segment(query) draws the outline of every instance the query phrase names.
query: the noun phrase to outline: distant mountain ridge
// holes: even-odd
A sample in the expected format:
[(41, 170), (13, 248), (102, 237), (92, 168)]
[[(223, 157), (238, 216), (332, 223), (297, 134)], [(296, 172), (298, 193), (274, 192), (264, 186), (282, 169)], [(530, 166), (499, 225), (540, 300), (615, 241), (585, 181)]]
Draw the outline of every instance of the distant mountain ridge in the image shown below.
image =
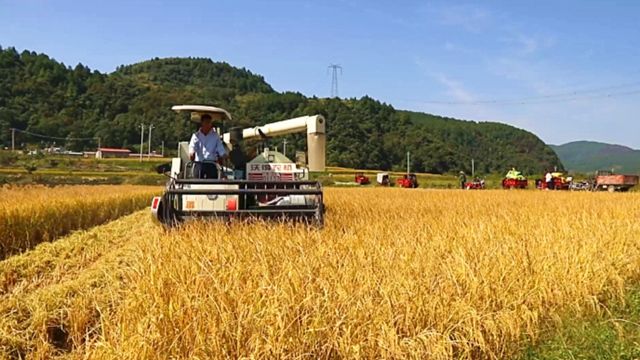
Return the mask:
[(560, 145), (548, 145), (555, 151), (567, 170), (579, 172), (592, 172), (598, 170), (613, 170), (619, 173), (640, 174), (640, 151), (626, 146), (592, 141), (576, 141)]

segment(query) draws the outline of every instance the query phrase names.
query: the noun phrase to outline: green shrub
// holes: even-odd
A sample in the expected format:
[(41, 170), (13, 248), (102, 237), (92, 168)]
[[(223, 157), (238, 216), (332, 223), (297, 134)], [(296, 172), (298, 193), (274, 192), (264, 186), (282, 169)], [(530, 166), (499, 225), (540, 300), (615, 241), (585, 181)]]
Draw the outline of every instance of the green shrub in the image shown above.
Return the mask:
[(0, 165), (3, 166), (9, 166), (14, 164), (18, 161), (19, 157), (18, 153), (13, 152), (9, 151), (0, 151)]

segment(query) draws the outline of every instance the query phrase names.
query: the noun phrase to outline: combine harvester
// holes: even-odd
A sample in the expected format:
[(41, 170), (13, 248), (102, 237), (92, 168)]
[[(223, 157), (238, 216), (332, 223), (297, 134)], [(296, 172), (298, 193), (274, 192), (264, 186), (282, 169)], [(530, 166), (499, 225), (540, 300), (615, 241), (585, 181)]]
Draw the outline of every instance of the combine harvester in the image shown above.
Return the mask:
[(406, 173), (401, 177), (397, 179), (396, 180), (396, 184), (398, 187), (405, 188), (417, 188), (420, 186), (419, 185), (416, 174), (412, 173)]
[(523, 176), (521, 172), (516, 170), (515, 168), (512, 168), (506, 175), (502, 182), (502, 187), (505, 189), (526, 189), (528, 186), (528, 182), (527, 178)]
[(465, 183), (465, 189), (468, 190), (483, 190), (486, 188), (485, 181), (484, 179), (481, 179), (477, 177), (476, 176), (473, 180)]
[(376, 173), (376, 181), (379, 186), (384, 186), (386, 187), (391, 185), (390, 180), (389, 174), (386, 172)]
[(357, 172), (354, 177), (354, 181), (359, 185), (366, 185), (370, 184), (370, 180), (368, 176), (365, 176), (363, 172)]
[(551, 172), (552, 179), (552, 183), (553, 189), (549, 188), (547, 183), (544, 178), (537, 179), (535, 180), (536, 188), (540, 190), (572, 190), (573, 177), (565, 177), (562, 172)]
[[(253, 217), (301, 219), (322, 227), (324, 222), (323, 188), (319, 182), (309, 180), (309, 171), (325, 171), (326, 121), (321, 115), (300, 117), (245, 129), (233, 128), (222, 136), (226, 148), (232, 148), (232, 143), (238, 146), (246, 139), (259, 139), (303, 132), (307, 132), (308, 167), (299, 167), (284, 155), (265, 146), (262, 152), (246, 164), (246, 179), (233, 179), (233, 171), (218, 165), (218, 179), (200, 179), (193, 176), (194, 163), (190, 159), (188, 151), (188, 142), (180, 142), (178, 146), (178, 157), (172, 159), (172, 163), (158, 167), (158, 172), (166, 174), (169, 178), (163, 196), (153, 198), (151, 209), (153, 217), (163, 224), (169, 227), (176, 225), (185, 220), (196, 218), (219, 218), (223, 219)], [(180, 105), (171, 107), (173, 111), (190, 113), (192, 121), (199, 121), (202, 115), (207, 114), (222, 118), (227, 121), (231, 121), (231, 116), (226, 110), (212, 106), (194, 105)]]

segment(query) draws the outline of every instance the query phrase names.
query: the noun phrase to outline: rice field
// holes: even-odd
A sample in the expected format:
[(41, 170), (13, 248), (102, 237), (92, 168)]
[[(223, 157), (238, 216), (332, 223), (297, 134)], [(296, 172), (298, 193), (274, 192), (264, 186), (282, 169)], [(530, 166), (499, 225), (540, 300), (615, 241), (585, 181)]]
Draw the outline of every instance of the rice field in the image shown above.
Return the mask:
[(12, 254), (31, 248), (39, 243), (52, 240), (71, 231), (101, 224), (142, 208), (150, 203), (150, 197), (161, 192), (160, 187), (130, 186), (70, 186), (52, 187), (36, 186), (16, 187), (6, 186), (0, 188), (0, 259)]
[(555, 326), (568, 314), (583, 315), (605, 311), (607, 303), (623, 299), (626, 285), (638, 282), (640, 273), (640, 222), (640, 194), (574, 193), (523, 191), (469, 191), (374, 188), (358, 189), (326, 189), (327, 212), (325, 229), (320, 230), (300, 224), (255, 222), (244, 223), (194, 222), (167, 233), (152, 223), (145, 209), (83, 232), (78, 232), (0, 262), (0, 357), (48, 359), (53, 357), (105, 359), (206, 358), (361, 358), (500, 359), (517, 357), (527, 343), (535, 342), (542, 330)]

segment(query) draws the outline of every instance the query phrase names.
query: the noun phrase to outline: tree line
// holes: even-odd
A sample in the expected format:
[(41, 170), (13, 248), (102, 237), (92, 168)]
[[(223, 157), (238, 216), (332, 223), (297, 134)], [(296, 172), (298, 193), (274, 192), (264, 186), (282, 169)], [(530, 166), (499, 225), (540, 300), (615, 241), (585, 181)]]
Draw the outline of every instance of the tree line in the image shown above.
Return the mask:
[[(122, 66), (107, 75), (81, 64), (70, 67), (45, 55), (29, 51), (18, 52), (11, 47), (0, 50), (0, 145), (9, 146), (11, 141), (10, 127), (51, 136), (77, 138), (100, 137), (103, 146), (122, 147), (136, 150), (140, 140), (140, 124), (154, 124), (153, 138), (157, 147), (162, 139), (169, 148), (189, 138), (195, 127), (188, 120), (170, 111), (171, 106), (177, 104), (208, 104), (223, 107), (232, 113), (234, 121), (224, 126), (253, 126), (303, 115), (321, 114), (327, 118), (327, 160), (330, 165), (367, 169), (400, 170), (406, 167), (406, 152), (410, 150), (412, 170), (420, 172), (443, 173), (461, 170), (470, 171), (471, 159), (476, 159), (477, 169), (483, 173), (500, 172), (515, 166), (530, 173), (539, 172), (554, 166), (562, 167), (555, 153), (534, 134), (505, 124), (464, 121), (427, 114), (399, 110), (369, 97), (344, 99), (308, 97), (296, 92), (276, 92), (262, 77), (246, 69), (205, 58), (157, 58), (135, 64)], [(64, 145), (72, 150), (95, 149), (96, 144), (85, 141), (67, 141)], [(305, 146), (305, 137), (290, 135), (288, 148), (302, 150)], [(23, 137), (20, 142), (40, 141)]]

